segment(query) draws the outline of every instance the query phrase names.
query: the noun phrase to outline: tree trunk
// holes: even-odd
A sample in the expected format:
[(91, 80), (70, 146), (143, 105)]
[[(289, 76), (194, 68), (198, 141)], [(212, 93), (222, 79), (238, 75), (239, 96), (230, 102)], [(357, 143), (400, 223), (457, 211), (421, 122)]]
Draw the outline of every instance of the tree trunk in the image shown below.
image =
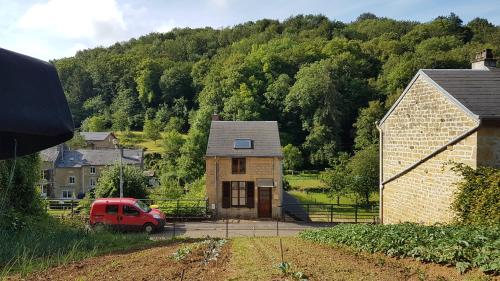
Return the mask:
[(369, 207), (369, 195), (371, 195), (367, 192), (366, 194), (365, 192), (365, 196), (366, 206)]

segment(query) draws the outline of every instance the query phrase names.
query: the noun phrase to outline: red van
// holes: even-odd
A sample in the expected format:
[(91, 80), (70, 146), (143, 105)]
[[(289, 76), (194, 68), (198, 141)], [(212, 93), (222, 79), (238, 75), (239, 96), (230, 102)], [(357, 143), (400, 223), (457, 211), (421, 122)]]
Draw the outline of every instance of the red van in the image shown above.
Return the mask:
[(109, 225), (114, 228), (122, 230), (142, 230), (148, 233), (152, 233), (154, 231), (163, 229), (165, 225), (165, 214), (157, 209), (152, 209), (143, 202), (133, 198), (101, 198), (94, 201), (92, 204), (90, 212), (90, 225), (95, 226), (100, 224), (105, 225)]

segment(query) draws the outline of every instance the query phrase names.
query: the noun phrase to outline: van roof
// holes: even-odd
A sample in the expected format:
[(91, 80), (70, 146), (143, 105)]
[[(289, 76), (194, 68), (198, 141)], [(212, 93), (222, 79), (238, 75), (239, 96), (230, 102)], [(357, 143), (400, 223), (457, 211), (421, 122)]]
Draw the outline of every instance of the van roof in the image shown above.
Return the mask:
[(95, 200), (94, 203), (134, 203), (138, 200), (134, 198), (99, 198)]

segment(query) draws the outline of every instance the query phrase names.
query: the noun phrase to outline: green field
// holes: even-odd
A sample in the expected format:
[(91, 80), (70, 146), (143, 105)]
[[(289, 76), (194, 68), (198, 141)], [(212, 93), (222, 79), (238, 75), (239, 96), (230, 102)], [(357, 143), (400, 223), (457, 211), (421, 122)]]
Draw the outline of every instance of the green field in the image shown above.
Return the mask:
[[(329, 197), (328, 193), (316, 192), (311, 192), (296, 190), (292, 190), (287, 192), (298, 199), (301, 203), (308, 204), (338, 204), (336, 203), (345, 204), (356, 204), (354, 196), (341, 196), (338, 203), (336, 198)], [(379, 197), (378, 193), (373, 193), (370, 197), (370, 202), (373, 204), (379, 202)]]
[(325, 187), (323, 183), (321, 182), (319, 178), (319, 174), (307, 174), (303, 173), (305, 174), (289, 175), (285, 175), (285, 179), (287, 180), (290, 185), (291, 189), (298, 190), (304, 190), (314, 188), (323, 188)]
[[(114, 132), (115, 135), (119, 140), (122, 145), (126, 147), (130, 147), (145, 148), (146, 152), (153, 153), (155, 152), (158, 153), (162, 151), (161, 144), (162, 140), (160, 139), (156, 141), (156, 142), (150, 139), (146, 138), (142, 131), (131, 131), (127, 133), (122, 131), (123, 132)], [(162, 137), (164, 134), (162, 132)]]

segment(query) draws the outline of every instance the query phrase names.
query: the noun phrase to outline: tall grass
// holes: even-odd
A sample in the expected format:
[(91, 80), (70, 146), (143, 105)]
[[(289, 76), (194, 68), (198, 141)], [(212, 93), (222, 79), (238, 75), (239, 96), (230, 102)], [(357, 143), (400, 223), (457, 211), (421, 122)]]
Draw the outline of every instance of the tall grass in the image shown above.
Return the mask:
[(105, 231), (99, 232), (90, 232), (86, 231), (83, 225), (71, 224), (46, 216), (42, 216), (36, 221), (30, 222), (27, 227), (20, 231), (11, 231), (0, 229), (0, 280), (11, 274), (19, 273), (22, 277), (34, 271), (42, 270), (52, 266), (61, 265), (73, 261), (116, 250), (122, 250), (145, 245), (152, 243), (145, 234), (139, 233), (132, 233), (128, 234)]

